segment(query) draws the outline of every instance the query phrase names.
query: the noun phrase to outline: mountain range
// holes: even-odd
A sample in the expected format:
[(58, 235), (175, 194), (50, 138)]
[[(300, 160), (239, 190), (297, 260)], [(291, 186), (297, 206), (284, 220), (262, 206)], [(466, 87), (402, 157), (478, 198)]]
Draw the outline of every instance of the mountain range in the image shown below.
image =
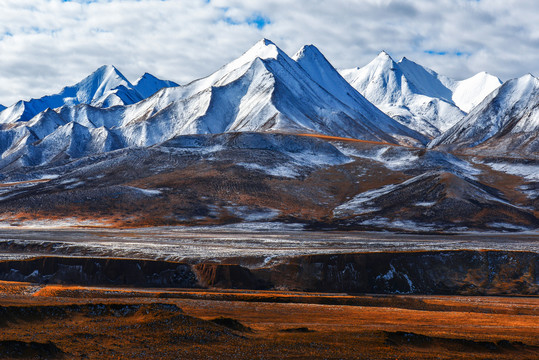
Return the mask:
[(382, 51), (376, 58), (364, 67), (342, 70), (341, 74), (350, 84), (370, 101), (396, 120), (409, 127), (431, 138), (438, 136), (456, 123), (491, 92), (502, 84), (498, 78), (483, 72), (462, 81), (457, 81), (445, 76), (440, 75), (433, 71), (405, 58), (396, 63), (386, 52)]
[(72, 106), (80, 104), (88, 104), (93, 106), (106, 108), (111, 106), (132, 104), (152, 95), (158, 90), (164, 87), (177, 86), (174, 82), (160, 80), (149, 74), (145, 74), (132, 84), (113, 66), (107, 65), (101, 67), (77, 84), (63, 88), (58, 94), (50, 95), (27, 101), (20, 100), (0, 113), (0, 123), (11, 123), (19, 121), (28, 121), (41, 112), (47, 109), (52, 109), (67, 105)]
[(3, 183), (0, 189), (0, 221), (73, 216), (126, 225), (220, 223), (239, 221), (296, 221), (322, 227), (443, 231), (459, 229), (510, 230), (538, 228), (539, 120), (538, 79), (530, 75), (504, 82), (484, 72), (459, 82), (404, 58), (397, 63), (384, 51), (365, 67), (337, 71), (314, 45), (303, 46), (292, 58), (266, 38), (237, 58), (207, 77), (182, 85), (145, 74), (132, 84), (114, 66), (103, 66), (77, 84), (63, 88), (58, 94), (16, 103), (0, 111), (0, 170)]

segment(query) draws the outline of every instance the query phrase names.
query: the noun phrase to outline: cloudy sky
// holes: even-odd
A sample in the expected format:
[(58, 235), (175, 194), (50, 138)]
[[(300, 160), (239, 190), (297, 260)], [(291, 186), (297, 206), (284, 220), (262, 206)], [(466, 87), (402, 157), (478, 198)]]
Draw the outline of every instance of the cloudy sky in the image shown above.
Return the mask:
[(365, 65), (383, 49), (397, 60), (404, 56), (446, 75), (461, 79), (480, 71), (487, 71), (505, 80), (528, 73), (539, 75), (539, 1), (535, 0), (289, 0), (95, 0), (0, 0), (0, 104), (9, 105), (15, 101), (57, 92), (64, 86), (75, 83), (103, 64), (113, 64), (132, 82), (145, 72), (182, 83), (207, 75), (244, 52), (258, 40), (266, 36), (292, 56), (303, 44), (315, 44), (337, 68), (345, 68)]

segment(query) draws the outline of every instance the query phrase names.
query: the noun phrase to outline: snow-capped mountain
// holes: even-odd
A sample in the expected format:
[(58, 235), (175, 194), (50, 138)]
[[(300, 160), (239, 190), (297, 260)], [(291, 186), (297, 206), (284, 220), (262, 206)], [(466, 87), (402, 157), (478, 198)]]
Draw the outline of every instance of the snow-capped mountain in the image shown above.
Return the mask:
[(146, 142), (157, 142), (172, 134), (214, 133), (240, 131), (274, 131), (298, 133), (307, 132), (395, 143), (420, 143), (425, 140), (421, 135), (401, 125), (384, 114), (357, 94), (343, 103), (340, 94), (335, 94), (332, 88), (328, 89), (321, 87), (300, 64), (292, 59), (272, 42), (264, 38), (240, 57), (209, 76), (183, 87), (168, 89), (129, 109), (123, 125), (129, 128), (129, 138), (143, 139), (140, 132), (151, 133), (159, 138), (147, 138)]
[(3, 111), (6, 107), (4, 105), (0, 104), (0, 112)]
[(146, 73), (138, 79), (133, 83), (133, 88), (144, 98), (149, 97), (162, 88), (175, 87), (180, 85), (171, 81), (159, 79), (151, 74)]
[[(0, 113), (6, 120), (0, 126), (0, 222), (18, 224), (20, 219), (80, 217), (125, 226), (221, 224), (232, 222), (280, 221), (310, 224), (310, 228), (423, 231), (517, 231), (537, 229), (539, 199), (536, 187), (539, 161), (539, 80), (530, 75), (510, 81), (486, 95), (500, 81), (484, 72), (464, 81), (454, 81), (405, 59), (396, 63), (384, 52), (354, 79), (365, 85), (366, 93), (395, 112), (395, 121), (370, 102), (334, 68), (314, 45), (305, 46), (291, 58), (266, 38), (209, 76), (182, 86), (146, 74), (132, 84), (112, 66), (104, 66), (75, 86), (66, 88), (59, 94), (28, 102), (20, 102)], [(430, 136), (442, 132), (447, 122), (466, 116), (429, 144), (427, 137), (399, 122), (408, 123)]]
[[(97, 151), (108, 151), (128, 146), (148, 146), (163, 142), (179, 135), (253, 131), (299, 133), (313, 133), (401, 144), (423, 145), (428, 141), (425, 137), (391, 119), (351, 88), (315, 48), (311, 47), (294, 61), (271, 41), (264, 39), (256, 44), (243, 55), (209, 76), (186, 85), (162, 89), (147, 99), (130, 105), (108, 106), (130, 92), (132, 85), (119, 75), (107, 77), (123, 83), (108, 91), (103, 90), (114, 85), (110, 79), (97, 90), (86, 92), (95, 96), (94, 101), (87, 98), (77, 100), (87, 102), (76, 105), (72, 103), (41, 113), (29, 121), (20, 121), (5, 131), (3, 145), (4, 151), (0, 167), (11, 165), (37, 165), (60, 159), (90, 155)], [(138, 86), (159, 83), (147, 75), (136, 82)], [(103, 67), (99, 73), (117, 72), (111, 67)], [(51, 151), (42, 150), (50, 145)], [(319, 77), (323, 72), (327, 78)]]
[(461, 110), (467, 113), (480, 103), (491, 93), (502, 85), (502, 81), (498, 78), (485, 72), (481, 72), (469, 78), (459, 81), (448, 82), (447, 85), (452, 91), (452, 100)]
[[(380, 115), (380, 110), (374, 106), (347, 82), (316, 47), (312, 45), (308, 45), (301, 48), (293, 57), (293, 58), (309, 75), (314, 81), (344, 104), (353, 109), (358, 109), (365, 118), (371, 121), (382, 130), (397, 137), (402, 136), (397, 134), (395, 127), (399, 127), (394, 122), (390, 122), (384, 117)], [(407, 133), (407, 127), (401, 128), (401, 132)], [(424, 137), (420, 138), (416, 135), (411, 135), (418, 139), (424, 141)]]
[(500, 80), (493, 76), (485, 73), (480, 73), (468, 79), (457, 81), (448, 78), (405, 58), (396, 63), (386, 52), (382, 51), (373, 61), (361, 68), (342, 70), (341, 73), (346, 80), (366, 98), (390, 116), (405, 125), (431, 138), (438, 136), (465, 116), (470, 109), (501, 84)]
[(27, 121), (48, 108), (52, 109), (67, 105), (71, 106), (81, 104), (89, 104), (99, 107), (108, 107), (116, 105), (122, 105), (133, 104), (156, 92), (163, 87), (174, 86), (178, 85), (174, 83), (160, 80), (148, 74), (146, 74), (138, 80), (135, 85), (131, 84), (114, 66), (107, 65), (101, 67), (81, 81), (74, 85), (63, 88), (58, 94), (50, 95), (37, 99), (32, 99), (28, 101), (20, 101), (0, 112), (0, 123), (13, 123), (19, 121)]
[(526, 156), (539, 153), (539, 80), (530, 74), (507, 81), (470, 112), (467, 116), (439, 137), (432, 141), (429, 147), (441, 146), (450, 149), (462, 149), (476, 147), (481, 148), (483, 153), (502, 153)]

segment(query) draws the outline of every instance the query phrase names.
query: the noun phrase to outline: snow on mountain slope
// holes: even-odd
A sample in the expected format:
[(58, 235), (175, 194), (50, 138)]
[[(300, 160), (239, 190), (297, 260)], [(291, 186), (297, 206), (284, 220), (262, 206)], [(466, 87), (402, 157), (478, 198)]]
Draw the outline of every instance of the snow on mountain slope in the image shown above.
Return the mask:
[[(11, 134), (15, 134), (5, 143), (12, 145), (4, 151), (0, 160), (0, 167), (4, 170), (25, 166), (38, 166), (53, 163), (62, 163), (69, 160), (119, 149), (125, 147), (122, 137), (117, 134), (115, 129), (108, 129), (102, 126), (90, 128), (75, 122), (63, 123), (62, 119), (53, 110), (47, 110), (47, 114), (40, 114), (30, 122), (29, 126), (16, 127)], [(53, 126), (54, 130), (47, 133), (43, 127)]]
[[(12, 123), (18, 121), (28, 121), (40, 112), (49, 108), (53, 109), (65, 105), (76, 105), (82, 103), (90, 103), (95, 101), (102, 104), (105, 98), (109, 96), (111, 91), (121, 86), (129, 88), (133, 87), (129, 82), (117, 69), (112, 66), (103, 66), (77, 84), (63, 88), (58, 94), (45, 96), (39, 99), (33, 99), (29, 101), (20, 101), (0, 113), (0, 123)], [(121, 102), (118, 100), (123, 96), (119, 94), (115, 100), (110, 100), (113, 106)], [(139, 100), (142, 99), (140, 95), (136, 93), (135, 97)], [(126, 90), (119, 90), (120, 94)]]
[(58, 113), (50, 109), (47, 109), (36, 116), (30, 121), (25, 124), (28, 129), (36, 138), (40, 140), (44, 138), (48, 135), (52, 133), (60, 127), (66, 124), (66, 123)]
[[(363, 115), (369, 119), (374, 120), (379, 127), (386, 132), (391, 133), (395, 133), (395, 126), (399, 126), (394, 122), (388, 122), (386, 116), (375, 106), (367, 100), (345, 80), (316, 47), (312, 45), (308, 45), (301, 48), (293, 57), (293, 58), (310, 76), (314, 81), (344, 104), (353, 109), (359, 110)], [(402, 126), (400, 131), (407, 132), (407, 128)]]
[(432, 141), (429, 147), (434, 147), (438, 146), (450, 149), (461, 149), (477, 147), (486, 153), (501, 153), (526, 156), (536, 156), (539, 152), (539, 79), (529, 74), (522, 77), (508, 81), (490, 95), (480, 104), (476, 107), (462, 120), (439, 137)]
[(467, 113), (469, 112), (489, 95), (493, 91), (502, 85), (502, 81), (498, 78), (485, 72), (481, 72), (465, 80), (455, 82), (455, 84), (452, 88), (453, 92), (452, 99), (455, 104), (462, 110)]
[(145, 73), (145, 74), (135, 81), (133, 84), (134, 89), (145, 98), (149, 97), (154, 94), (159, 90), (163, 88), (174, 87), (180, 86), (176, 83), (171, 81), (159, 79), (149, 73)]
[[(238, 133), (229, 133), (214, 135), (187, 135), (176, 137), (157, 146), (163, 148), (171, 148), (184, 151), (191, 151), (212, 152), (214, 159), (224, 160), (231, 155), (226, 155), (227, 151), (236, 151), (240, 150), (256, 152), (259, 154), (240, 158), (235, 155), (231, 159), (238, 165), (248, 170), (261, 172), (265, 174), (282, 178), (294, 178), (304, 175), (308, 171), (321, 167), (340, 165), (348, 163), (352, 160), (338, 150), (333, 144), (315, 138), (286, 134), (242, 132)], [(270, 153), (274, 154), (271, 161), (267, 160)]]
[(443, 171), (430, 171), (400, 183), (388, 185), (361, 193), (350, 200), (335, 208), (334, 215), (337, 222), (349, 228), (360, 227), (424, 229), (436, 230), (443, 229), (471, 229), (512, 230), (516, 225), (522, 229), (537, 227), (537, 219), (528, 209), (513, 205), (503, 198), (502, 194), (496, 189), (470, 179), (466, 177)]
[[(256, 44), (243, 55), (207, 77), (183, 86), (162, 89), (149, 98), (131, 105), (102, 108), (87, 104), (65, 105), (55, 110), (49, 110), (28, 122), (20, 121), (5, 130), (13, 133), (6, 148), (10, 154), (0, 164), (12, 164), (15, 158), (18, 164), (37, 165), (66, 158), (62, 153), (68, 157), (90, 155), (97, 150), (108, 151), (127, 146), (150, 146), (167, 140), (179, 135), (253, 131), (264, 131), (302, 133), (315, 133), (394, 143), (415, 144), (421, 145), (427, 142), (426, 138), (388, 117), (367, 101), (348, 85), (317, 50), (312, 52), (313, 56), (324, 61), (314, 62), (310, 55), (297, 61), (310, 64), (309, 70), (313, 76), (270, 41), (264, 39)], [(64, 136), (76, 136), (82, 144), (76, 149), (71, 145), (52, 145)], [(315, 81), (316, 65), (328, 71), (329, 81), (325, 84), (318, 79), (328, 90)], [(39, 146), (27, 139), (22, 148), (20, 142), (25, 133), (17, 129), (28, 128), (33, 140), (40, 140)], [(328, 85), (332, 81), (340, 81), (343, 86), (349, 87), (348, 95)], [(98, 99), (113, 99), (127, 87), (121, 86)], [(47, 151), (45, 156), (38, 157), (31, 155), (36, 151), (43, 151), (41, 143), (53, 146), (55, 150)], [(56, 136), (58, 131), (63, 131), (62, 135)], [(109, 140), (102, 141), (105, 134)], [(98, 132), (93, 130), (104, 127)]]
[(402, 126), (383, 114), (357, 94), (360, 100), (348, 99), (348, 105), (338, 98), (342, 96), (321, 88), (303, 68), (269, 40), (263, 39), (237, 59), (226, 65), (208, 77), (193, 82), (185, 86), (163, 90), (143, 102), (127, 108), (122, 125), (130, 133), (129, 138), (143, 139), (151, 127), (166, 128), (175, 134), (208, 133), (238, 131), (312, 132), (396, 143), (421, 143), (426, 140), (421, 135)]
[(438, 79), (436, 75), (406, 60), (396, 63), (387, 53), (382, 52), (376, 58), (363, 68), (350, 69), (342, 72), (344, 78), (365, 97), (388, 115), (405, 125), (432, 138), (440, 134), (448, 124), (453, 124), (464, 116), (463, 112), (451, 103), (450, 92)]
[(28, 101), (20, 101), (0, 112), (0, 123), (13, 123), (19, 121), (27, 121), (39, 113), (49, 108), (52, 109), (67, 105), (71, 106), (81, 104), (90, 104), (97, 107), (108, 107), (118, 105), (122, 105), (133, 104), (145, 98), (144, 94), (152, 94), (163, 87), (168, 86), (175, 86), (175, 83), (160, 80), (148, 74), (146, 74), (138, 80), (136, 85), (131, 84), (114, 66), (106, 65), (99, 68), (77, 84), (63, 88), (58, 94), (45, 96), (41, 98)]
[(367, 100), (356, 91), (351, 86), (337, 71), (314, 45), (308, 45), (302, 47), (292, 58), (310, 75), (312, 79), (329, 92), (337, 97), (344, 103), (350, 106), (357, 106), (357, 102), (362, 102), (368, 106), (372, 106)]
[(501, 83), (498, 79), (485, 73), (481, 73), (469, 79), (458, 81), (440, 75), (433, 71), (405, 58), (396, 63), (386, 52), (381, 52), (376, 58), (364, 67), (345, 70), (340, 71), (344, 78), (366, 98), (390, 116), (405, 125), (431, 138), (438, 136), (465, 116), (465, 112), (479, 102)]
[(411, 86), (411, 90), (415, 93), (441, 99), (450, 102), (452, 95), (451, 90), (445, 85), (452, 80), (438, 74), (434, 71), (428, 68), (422, 66), (404, 57), (397, 63), (399, 68), (403, 73)]

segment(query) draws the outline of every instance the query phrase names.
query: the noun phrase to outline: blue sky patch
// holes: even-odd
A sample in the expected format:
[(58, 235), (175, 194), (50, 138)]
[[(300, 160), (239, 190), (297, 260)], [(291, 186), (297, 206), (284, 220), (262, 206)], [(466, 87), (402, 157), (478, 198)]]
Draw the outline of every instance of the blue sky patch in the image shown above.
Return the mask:
[(445, 56), (447, 55), (460, 57), (463, 56), (471, 56), (471, 54), (470, 52), (460, 51), (450, 51), (430, 50), (424, 50), (423, 52), (430, 55), (441, 56)]
[(249, 25), (255, 25), (258, 29), (262, 29), (267, 25), (271, 23), (271, 21), (266, 17), (259, 14), (257, 14), (252, 17), (246, 20)]
[(248, 24), (249, 26), (253, 26), (260, 30), (264, 28), (267, 25), (271, 23), (269, 18), (259, 13), (253, 13), (250, 17), (243, 19), (234, 19), (226, 15), (230, 8), (228, 7), (220, 8), (224, 14), (223, 21), (229, 24), (234, 25)]

